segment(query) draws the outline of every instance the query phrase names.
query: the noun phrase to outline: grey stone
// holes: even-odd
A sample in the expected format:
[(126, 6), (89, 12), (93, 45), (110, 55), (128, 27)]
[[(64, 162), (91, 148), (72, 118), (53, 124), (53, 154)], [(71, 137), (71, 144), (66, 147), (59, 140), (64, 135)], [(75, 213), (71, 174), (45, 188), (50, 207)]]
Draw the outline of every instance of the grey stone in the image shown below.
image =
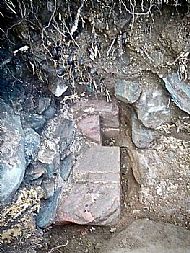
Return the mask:
[[(58, 156), (55, 156), (52, 162), (53, 163), (46, 164), (48, 163), (44, 164), (46, 168), (47, 177), (50, 179), (55, 177), (55, 176), (59, 175), (60, 167), (60, 155), (56, 155)], [(56, 160), (57, 157), (57, 161), (55, 163), (54, 160)]]
[(149, 148), (154, 140), (158, 137), (158, 135), (154, 130), (144, 127), (142, 123), (138, 120), (135, 114), (132, 114), (131, 120), (132, 124), (132, 137), (133, 143), (134, 143), (136, 147), (141, 148)]
[(143, 219), (141, 220), (137, 220), (135, 221), (122, 231), (116, 236), (106, 243), (101, 251), (103, 253), (188, 253), (190, 250), (190, 232), (184, 228), (176, 226), (172, 224), (159, 222), (155, 222), (147, 219)]
[(141, 86), (137, 81), (129, 80), (119, 80), (116, 82), (115, 89), (115, 94), (118, 99), (124, 102), (130, 103), (131, 104), (137, 101), (140, 96), (141, 92)]
[(25, 157), (27, 165), (33, 161), (37, 156), (38, 151), (40, 146), (40, 138), (39, 134), (35, 132), (32, 128), (26, 128), (25, 130), (24, 128), (25, 140)]
[(50, 103), (51, 99), (47, 97), (40, 97), (39, 100), (37, 109), (37, 113), (42, 114), (50, 105)]
[(46, 173), (46, 169), (45, 167), (42, 163), (38, 162), (34, 163), (33, 163), (28, 166), (26, 170), (25, 178), (28, 180), (35, 180), (41, 177)]
[(54, 222), (57, 209), (60, 192), (60, 189), (57, 189), (52, 197), (48, 199), (43, 201), (41, 204), (40, 210), (37, 216), (37, 226), (41, 228), (45, 228), (52, 224)]
[(46, 120), (42, 115), (36, 114), (30, 114), (28, 117), (28, 114), (26, 118), (25, 116), (25, 119), (27, 127), (30, 127), (37, 131), (37, 130), (41, 130), (44, 126), (46, 122)]
[(139, 99), (136, 104), (136, 108), (138, 116), (138, 117), (144, 125), (145, 127), (150, 128), (155, 128), (163, 124), (163, 123), (170, 122), (171, 114), (169, 106), (169, 97), (163, 88), (161, 84), (158, 79), (150, 76), (150, 77), (146, 79), (146, 78), (142, 81), (143, 83), (142, 93)]
[(63, 79), (61, 77), (61, 80), (57, 80), (56, 85), (54, 84), (50, 86), (50, 89), (53, 94), (57, 97), (60, 97), (63, 93), (67, 91), (68, 87), (65, 83)]
[(63, 153), (69, 146), (72, 142), (74, 138), (75, 134), (75, 129), (74, 122), (70, 119), (65, 119), (63, 123), (61, 124), (60, 135), (61, 140), (60, 141), (60, 151)]
[(73, 121), (71, 119), (65, 118), (65, 114), (63, 113), (54, 118), (50, 120), (49, 121), (46, 128), (42, 133), (42, 138), (41, 145), (40, 149), (38, 153), (38, 160), (42, 163), (46, 165), (47, 173), (48, 178), (58, 177), (60, 175), (60, 171), (61, 159), (62, 159), (66, 156), (69, 151), (70, 146), (73, 142), (74, 141), (74, 137), (75, 129)]
[(80, 224), (109, 225), (114, 224), (118, 221), (120, 214), (120, 149), (117, 147), (109, 147), (95, 146), (88, 149), (83, 153), (81, 155), (73, 169), (73, 178), (72, 183), (67, 186), (62, 193), (59, 203), (55, 220), (55, 224), (63, 224), (69, 222)]
[(190, 114), (190, 83), (186, 82), (187, 81), (180, 80), (179, 76), (177, 73), (173, 73), (168, 75), (164, 78), (163, 79), (165, 83), (165, 86), (169, 93), (170, 93), (173, 100), (176, 105), (182, 110)]
[(49, 198), (53, 197), (55, 190), (55, 180), (51, 179), (45, 179), (47, 180), (43, 180), (42, 185), (44, 192), (45, 196), (44, 197), (45, 199), (49, 199)]
[(164, 217), (174, 217), (182, 221), (185, 216), (189, 217), (190, 208), (189, 187), (188, 189), (190, 170), (189, 163), (190, 145), (190, 141), (182, 140), (169, 136), (161, 136), (157, 141), (157, 143), (153, 145), (151, 149), (131, 149), (129, 153), (131, 158), (132, 163), (133, 175), (140, 186), (139, 195), (140, 200), (143, 204), (145, 206), (157, 213), (164, 215)]
[(15, 115), (11, 107), (4, 103), (4, 101), (0, 99), (0, 158), (0, 183), (1, 187), (0, 196), (0, 202), (4, 202), (9, 199), (12, 195), (18, 188), (22, 181), (24, 176), (25, 168), (26, 163), (24, 153), (24, 133), (22, 129), (21, 124), (20, 117)]
[(60, 175), (62, 178), (62, 179), (66, 181), (68, 178), (71, 172), (74, 162), (74, 156), (72, 154), (68, 155), (62, 162), (61, 160), (60, 171)]
[(45, 110), (45, 112), (43, 114), (46, 119), (47, 120), (51, 119), (55, 116), (56, 112), (56, 110), (55, 106), (51, 105)]

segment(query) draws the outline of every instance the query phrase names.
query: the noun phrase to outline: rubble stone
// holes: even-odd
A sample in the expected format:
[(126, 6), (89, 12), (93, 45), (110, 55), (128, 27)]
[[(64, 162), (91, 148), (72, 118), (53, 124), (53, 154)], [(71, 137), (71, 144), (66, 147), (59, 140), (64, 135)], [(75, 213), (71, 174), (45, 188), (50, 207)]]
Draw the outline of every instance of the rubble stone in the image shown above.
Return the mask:
[(140, 96), (141, 92), (141, 87), (139, 83), (135, 81), (130, 80), (119, 80), (116, 82), (115, 89), (115, 94), (118, 99), (124, 102), (130, 103), (131, 104), (137, 101)]
[(35, 132), (32, 128), (26, 128), (25, 130), (24, 128), (25, 138), (25, 156), (27, 164), (31, 163), (37, 156), (38, 151), (40, 146), (40, 138), (39, 134)]
[(75, 159), (73, 154), (69, 154), (67, 157), (66, 156), (62, 162), (61, 160), (60, 167), (60, 175), (62, 179), (66, 181), (67, 180), (68, 180), (70, 174), (74, 163), (74, 159)]
[(43, 164), (39, 162), (34, 162), (36, 163), (29, 164), (29, 165), (26, 170), (25, 178), (28, 180), (35, 180), (39, 178), (44, 174), (45, 174), (46, 171), (44, 166)]
[(59, 197), (60, 193), (60, 189), (57, 189), (53, 195), (53, 196), (48, 199), (43, 201), (41, 204), (40, 210), (37, 216), (37, 226), (41, 228), (45, 228), (52, 224), (54, 221), (58, 204)]
[(165, 83), (166, 88), (171, 95), (172, 98), (175, 104), (182, 110), (190, 114), (190, 85), (189, 83), (182, 80), (180, 80), (179, 76), (177, 73), (173, 73), (171, 74), (170, 74), (164, 78), (163, 79)]
[(24, 133), (21, 125), (20, 116), (15, 115), (11, 107), (5, 103), (0, 98), (0, 144), (1, 142), (0, 152), (0, 202), (4, 203), (4, 202), (9, 200), (14, 192), (18, 189), (23, 179), (25, 171), (25, 166), (26, 164), (24, 152)]
[(136, 147), (141, 148), (149, 148), (154, 140), (155, 140), (157, 136), (158, 138), (158, 134), (154, 130), (144, 127), (142, 123), (138, 120), (135, 114), (133, 114), (131, 118), (132, 128), (132, 137), (133, 143), (134, 143)]
[(47, 97), (43, 97), (39, 98), (37, 110), (38, 113), (41, 114), (50, 106), (51, 99)]
[(144, 125), (145, 127), (154, 129), (159, 126), (163, 124), (163, 123), (170, 122), (171, 115), (169, 105), (169, 97), (165, 91), (162, 87), (161, 83), (154, 77), (155, 76), (151, 77), (147, 80), (145, 76), (143, 83), (143, 88), (142, 93), (137, 103), (136, 102), (136, 106), (138, 117)]

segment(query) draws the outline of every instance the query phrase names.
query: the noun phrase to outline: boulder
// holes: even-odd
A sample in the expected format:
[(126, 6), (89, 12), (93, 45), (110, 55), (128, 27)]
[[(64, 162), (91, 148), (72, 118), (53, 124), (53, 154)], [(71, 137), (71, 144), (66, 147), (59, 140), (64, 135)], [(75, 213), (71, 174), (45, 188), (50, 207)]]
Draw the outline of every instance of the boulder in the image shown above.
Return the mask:
[(149, 78), (145, 77), (142, 81), (143, 85), (142, 89), (142, 93), (139, 99), (136, 103), (136, 110), (138, 115), (138, 119), (143, 123), (145, 127), (154, 129), (167, 122), (170, 122), (171, 114), (169, 106), (169, 97), (165, 90), (163, 89), (162, 85), (158, 79), (153, 76), (153, 77), (150, 76)]
[(132, 126), (132, 140), (136, 147), (141, 148), (149, 148), (153, 142), (158, 136), (158, 133), (152, 129), (146, 128), (137, 118), (135, 114), (132, 114), (131, 120)]
[(163, 78), (165, 85), (166, 88), (170, 94), (175, 104), (182, 110), (190, 114), (190, 83), (189, 83), (186, 81), (181, 80), (178, 74), (176, 73), (172, 73)]
[(38, 151), (40, 146), (40, 135), (37, 133), (31, 128), (26, 128), (25, 130), (24, 128), (25, 140), (24, 139), (25, 147), (25, 157), (27, 165), (33, 161), (37, 156)]
[(122, 79), (117, 81), (115, 87), (115, 94), (118, 99), (124, 102), (131, 104), (137, 101), (140, 96), (141, 92), (141, 84), (140, 86), (139, 82), (131, 80), (126, 80)]
[(13, 110), (9, 105), (5, 104), (3, 100), (0, 99), (0, 144), (1, 142), (0, 151), (0, 183), (1, 187), (0, 196), (0, 202), (5, 203), (3, 202), (7, 201), (18, 188), (23, 180), (26, 164), (24, 150), (24, 133), (21, 124), (20, 117), (14, 114)]

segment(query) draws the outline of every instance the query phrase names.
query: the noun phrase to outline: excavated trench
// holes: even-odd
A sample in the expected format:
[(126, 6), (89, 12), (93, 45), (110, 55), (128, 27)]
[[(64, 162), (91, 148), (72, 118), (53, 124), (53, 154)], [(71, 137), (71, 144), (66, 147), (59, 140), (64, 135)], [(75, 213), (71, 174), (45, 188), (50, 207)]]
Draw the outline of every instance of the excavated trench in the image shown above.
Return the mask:
[(0, 156), (1, 182), (0, 199), (1, 203), (0, 226), (0, 252), (4, 253), (19, 252), (23, 253), (82, 252), (96, 253), (111, 252), (115, 253), (130, 252), (143, 252), (145, 246), (150, 248), (148, 252), (162, 252), (161, 245), (162, 240), (172, 252), (187, 252), (190, 248), (189, 242), (190, 214), (190, 81), (189, 73), (190, 41), (189, 1), (161, 3), (149, 1), (133, 6), (127, 1), (119, 1), (118, 5), (113, 1), (65, 1), (47, 1), (16, 2), (4, 0), (0, 7), (2, 35), (0, 53), (1, 58), (0, 71), (1, 76), (0, 89), (0, 138), (1, 152)]

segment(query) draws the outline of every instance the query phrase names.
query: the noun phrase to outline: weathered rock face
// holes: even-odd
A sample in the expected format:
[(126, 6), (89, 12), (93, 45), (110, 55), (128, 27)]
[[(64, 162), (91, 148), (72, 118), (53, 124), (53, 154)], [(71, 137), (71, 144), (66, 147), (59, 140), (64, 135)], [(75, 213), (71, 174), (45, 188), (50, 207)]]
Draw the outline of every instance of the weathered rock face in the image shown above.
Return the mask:
[(24, 143), (25, 141), (25, 156), (27, 164), (27, 165), (34, 160), (37, 156), (38, 151), (40, 146), (40, 138), (39, 134), (35, 132), (32, 128), (28, 128), (24, 129), (25, 138)]
[(77, 161), (76, 165), (73, 169), (73, 183), (68, 186), (63, 192), (60, 198), (60, 200), (55, 221), (58, 224), (70, 222), (74, 223), (83, 224), (106, 225), (116, 224), (120, 215), (120, 155), (119, 148), (115, 147), (107, 147), (95, 146), (88, 149), (81, 156)]
[[(56, 221), (58, 223), (73, 222), (81, 224), (92, 224), (105, 225), (114, 223), (119, 218), (120, 202), (119, 148), (107, 148), (97, 145), (118, 145), (126, 148), (130, 156), (123, 169), (130, 167), (139, 186), (138, 196), (143, 207), (165, 217), (175, 217), (174, 221), (183, 220), (185, 215), (189, 216), (189, 132), (187, 124), (180, 125), (174, 133), (163, 132), (172, 121), (174, 126), (178, 124), (170, 113), (172, 109), (189, 113), (189, 40), (189, 14), (181, 16), (173, 14), (174, 9), (166, 8), (166, 2), (162, 8), (150, 8), (151, 15), (139, 15), (137, 20), (127, 13), (123, 3), (118, 7), (118, 0), (110, 9), (108, 18), (105, 6), (110, 5), (110, 1), (96, 1), (95, 8), (91, 4), (95, 1), (82, 1), (84, 5), (80, 7), (80, 1), (58, 1), (54, 4), (50, 1), (34, 1), (36, 16), (46, 27), (38, 30), (39, 25), (31, 14), (31, 22), (23, 21), (23, 13), (16, 11), (18, 24), (3, 29), (11, 35), (10, 41), (18, 41), (14, 34), (20, 35), (19, 42), (27, 42), (28, 52), (20, 50), (0, 65), (0, 71), (11, 73), (11, 85), (4, 87), (1, 92), (3, 98), (10, 102), (23, 119), (22, 123), (25, 130), (25, 153), (27, 169), (24, 183), (40, 188), (43, 192), (41, 206), (37, 219), (37, 225), (42, 228), (46, 227)], [(5, 137), (10, 133), (12, 140), (6, 137), (2, 147), (15, 151), (8, 155), (3, 153), (2, 160), (8, 162), (14, 157), (16, 162), (8, 165), (6, 178), (15, 184), (11, 192), (18, 187), (22, 179), (22, 171), (17, 181), (12, 175), (13, 167), (20, 167), (24, 171), (24, 158), (22, 146), (22, 130), (15, 116), (11, 111), (3, 122), (14, 121), (15, 129), (7, 122)], [(62, 110), (65, 104), (70, 105), (74, 102), (73, 113), (82, 141), (78, 143), (78, 135), (75, 135), (75, 126), (68, 113)], [(132, 116), (122, 121), (123, 133), (120, 129), (118, 104), (125, 110), (130, 107)], [(26, 78), (21, 67), (18, 63), (22, 59), (33, 72), (28, 81), (23, 82)], [(125, 132), (130, 132), (127, 139), (116, 143), (113, 137), (118, 135), (121, 140)], [(44, 10), (39, 14), (36, 7), (44, 2)], [(178, 80), (177, 70), (186, 81)], [(116, 98), (122, 102), (117, 103), (113, 98), (114, 86)], [(64, 19), (69, 31), (63, 29)], [(150, 1), (144, 1), (147, 10)], [(75, 166), (77, 156), (80, 152), (80, 156)], [(162, 9), (162, 17), (157, 10)], [(68, 9), (72, 13), (68, 18)], [(178, 134), (183, 126), (185, 130)], [(123, 1), (130, 5), (131, 1)], [(8, 45), (12, 54), (12, 46)], [(24, 2), (20, 7), (25, 7)]]
[(141, 86), (137, 81), (129, 80), (131, 81), (122, 80), (118, 80), (115, 87), (115, 93), (116, 97), (124, 102), (131, 103), (133, 103), (137, 101), (140, 96), (141, 92)]
[(170, 94), (175, 104), (182, 110), (190, 114), (190, 83), (187, 81), (180, 80), (179, 74), (175, 73), (171, 73), (173, 74), (170, 74), (164, 78), (163, 79), (165, 83), (166, 88)]
[(145, 127), (151, 128), (155, 128), (161, 125), (166, 122), (170, 122), (170, 109), (168, 105), (169, 103), (169, 97), (166, 93), (161, 84), (159, 80), (150, 76), (150, 79), (145, 78), (143, 82), (144, 84), (141, 96), (140, 97), (136, 104), (137, 111), (138, 117), (141, 120)]
[(64, 77), (63, 79), (64, 70), (58, 69), (57, 69), (53, 66), (49, 65), (46, 63), (47, 64), (43, 64), (42, 67), (47, 74), (48, 76), (49, 88), (52, 93), (57, 97), (59, 97), (67, 90), (68, 86), (66, 83)]
[(56, 212), (58, 204), (59, 199), (60, 189), (57, 189), (55, 193), (49, 199), (44, 201), (44, 202), (42, 201), (39, 213), (37, 216), (37, 223), (38, 227), (43, 228), (45, 228), (53, 223), (56, 215)]
[(190, 141), (180, 140), (173, 137), (165, 137), (163, 135), (156, 145), (152, 149), (140, 150), (130, 150), (132, 158), (135, 162), (133, 165), (133, 172), (137, 182), (141, 185), (140, 196), (141, 202), (145, 204), (149, 209), (166, 216), (174, 216), (180, 220), (182, 215), (189, 215), (190, 211), (189, 186), (190, 165), (189, 167)]
[(53, 164), (55, 160), (60, 160), (60, 158), (58, 158), (63, 151), (67, 148), (68, 148), (71, 143), (73, 139), (74, 131), (74, 127), (71, 120), (67, 119), (64, 114), (60, 114), (59, 116), (49, 121), (47, 128), (46, 128), (42, 134), (43, 138), (42, 144), (40, 150), (38, 154), (38, 160), (43, 163), (46, 164)]
[(129, 226), (117, 235), (107, 242), (105, 248), (100, 252), (107, 253), (159, 253), (163, 252), (172, 253), (188, 253), (190, 249), (190, 232), (185, 229), (168, 223), (156, 222), (145, 219), (135, 221)]
[(34, 175), (41, 173), (41, 176), (44, 172), (45, 176), (43, 179), (41, 184), (44, 194), (44, 198), (38, 215), (37, 216), (37, 225), (42, 228), (44, 228), (48, 226), (54, 222), (56, 212), (59, 201), (59, 196), (62, 188), (64, 188), (63, 181), (68, 179), (71, 172), (73, 166), (74, 160), (72, 156), (72, 152), (75, 153), (74, 141), (75, 135), (75, 128), (74, 123), (68, 115), (68, 111), (66, 111), (61, 113), (56, 117), (50, 120), (49, 121), (46, 128), (42, 133), (42, 140), (40, 149), (38, 153), (38, 163), (33, 167), (33, 171)]
[(141, 148), (149, 148), (154, 140), (158, 137), (158, 132), (157, 134), (154, 130), (146, 128), (137, 118), (135, 114), (133, 113), (131, 118), (132, 134), (132, 140), (136, 147)]
[(0, 99), (0, 125), (1, 131), (0, 164), (0, 183), (1, 187), (0, 196), (0, 201), (3, 203), (11, 197), (13, 193), (17, 190), (21, 183), (24, 175), (26, 162), (24, 152), (24, 133), (21, 126), (20, 116), (15, 115), (11, 107), (4, 103), (4, 101)]

